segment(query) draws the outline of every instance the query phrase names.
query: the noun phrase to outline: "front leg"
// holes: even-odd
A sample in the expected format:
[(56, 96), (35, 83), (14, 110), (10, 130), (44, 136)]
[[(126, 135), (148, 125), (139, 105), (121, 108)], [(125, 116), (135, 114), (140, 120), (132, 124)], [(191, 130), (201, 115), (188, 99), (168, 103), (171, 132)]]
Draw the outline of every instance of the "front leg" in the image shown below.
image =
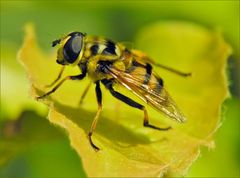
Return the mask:
[(62, 68), (61, 68), (57, 77), (53, 82), (48, 85), (44, 86), (48, 88), (53, 86), (55, 83), (59, 81), (64, 71), (65, 67), (66, 66), (62, 66)]
[(41, 96), (36, 97), (37, 100), (42, 99), (53, 93), (67, 80), (82, 80), (86, 75), (86, 73), (82, 73), (82, 74), (74, 76), (67, 76), (58, 83), (53, 89)]

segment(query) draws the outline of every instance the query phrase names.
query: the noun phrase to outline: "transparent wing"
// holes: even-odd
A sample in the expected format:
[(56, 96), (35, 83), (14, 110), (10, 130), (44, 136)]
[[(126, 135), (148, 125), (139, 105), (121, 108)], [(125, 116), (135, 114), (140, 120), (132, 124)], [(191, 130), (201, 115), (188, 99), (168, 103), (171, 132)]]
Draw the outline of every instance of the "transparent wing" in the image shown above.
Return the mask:
[(150, 75), (152, 76), (148, 76), (150, 79), (148, 84), (143, 84), (144, 78), (149, 74), (145, 74), (145, 71), (141, 71), (141, 67), (139, 72), (129, 73), (113, 68), (108, 68), (109, 73), (116, 79), (116, 81), (131, 91), (138, 96), (138, 97), (158, 111), (159, 111), (169, 117), (179, 122), (183, 122), (186, 120), (185, 118), (167, 92), (160, 84), (159, 81), (159, 77), (155, 74)]

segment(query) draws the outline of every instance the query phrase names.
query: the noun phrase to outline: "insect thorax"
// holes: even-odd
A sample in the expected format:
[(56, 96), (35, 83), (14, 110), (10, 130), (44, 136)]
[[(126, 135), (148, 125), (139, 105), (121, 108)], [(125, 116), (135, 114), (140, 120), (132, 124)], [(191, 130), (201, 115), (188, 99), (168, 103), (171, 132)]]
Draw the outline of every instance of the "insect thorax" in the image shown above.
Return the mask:
[(100, 37), (88, 37), (85, 41), (83, 56), (81, 63), (85, 63), (87, 66), (87, 72), (89, 77), (94, 81), (95, 81), (110, 77), (108, 75), (98, 70), (99, 63), (100, 61), (104, 61), (109, 62), (117, 68), (120, 69), (125, 70), (125, 67), (128, 62), (127, 63), (126, 57), (128, 54), (125, 55), (126, 48), (123, 46), (110, 40), (105, 39)]
[(87, 59), (93, 56), (98, 55), (113, 55), (120, 56), (121, 54), (121, 52), (117, 44), (110, 40), (100, 37), (91, 36), (87, 36), (85, 40), (85, 44), (83, 57)]

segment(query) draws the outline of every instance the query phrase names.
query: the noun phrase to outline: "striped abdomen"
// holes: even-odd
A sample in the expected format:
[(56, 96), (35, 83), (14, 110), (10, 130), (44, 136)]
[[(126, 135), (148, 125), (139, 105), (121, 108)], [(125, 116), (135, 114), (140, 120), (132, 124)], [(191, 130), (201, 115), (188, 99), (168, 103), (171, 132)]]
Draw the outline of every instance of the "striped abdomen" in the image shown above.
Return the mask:
[(130, 67), (127, 68), (125, 72), (130, 74), (136, 78), (137, 78), (140, 83), (141, 81), (141, 84), (149, 87), (149, 89), (153, 90), (158, 93), (160, 92), (162, 87), (163, 87), (163, 80), (153, 72), (152, 67), (149, 63), (145, 63), (145, 64), (138, 61), (134, 59), (133, 60), (130, 66)]

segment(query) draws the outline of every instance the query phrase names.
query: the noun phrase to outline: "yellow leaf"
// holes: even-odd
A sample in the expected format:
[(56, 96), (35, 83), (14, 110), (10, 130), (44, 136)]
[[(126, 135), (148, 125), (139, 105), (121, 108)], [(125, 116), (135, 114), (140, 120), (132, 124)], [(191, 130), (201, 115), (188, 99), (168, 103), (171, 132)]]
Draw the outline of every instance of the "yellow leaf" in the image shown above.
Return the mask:
[[(160, 23), (143, 29), (139, 34), (137, 40), (137, 44), (139, 48), (146, 52), (157, 61), (172, 67), (183, 71), (192, 72), (192, 77), (188, 78), (183, 78), (176, 75), (160, 69), (155, 69), (163, 78), (167, 89), (188, 119), (187, 124), (179, 124), (169, 120), (160, 114), (149, 108), (150, 121), (156, 125), (163, 123), (166, 125), (172, 125), (172, 130), (163, 132), (143, 127), (143, 114), (142, 112), (124, 105), (114, 99), (104, 89), (104, 93), (103, 103), (104, 109), (96, 130), (93, 135), (93, 141), (101, 150), (96, 153), (90, 145), (87, 136), (89, 130), (97, 108), (94, 91), (90, 91), (83, 106), (79, 107), (78, 104), (81, 94), (88, 83), (88, 79), (79, 82), (69, 81), (65, 83), (62, 87), (50, 96), (46, 98), (43, 102), (49, 106), (49, 113), (48, 118), (50, 122), (65, 129), (69, 137), (72, 146), (77, 152), (81, 158), (85, 170), (89, 177), (94, 177), (98, 176), (105, 177), (153, 177), (175, 175), (185, 175), (189, 167), (199, 154), (201, 145), (209, 146), (213, 145), (213, 134), (219, 126), (219, 121), (221, 105), (228, 93), (227, 86), (227, 81), (225, 73), (227, 59), (231, 52), (230, 47), (225, 43), (220, 34), (193, 24), (176, 22), (169, 23)], [(26, 36), (22, 47), (19, 52), (19, 59), (25, 67), (29, 77), (32, 88), (32, 96), (36, 97), (48, 91), (44, 86), (52, 82), (56, 77), (61, 67), (55, 63), (56, 53), (47, 54), (40, 49), (36, 41), (33, 26), (28, 24), (26, 27)], [(70, 67), (64, 75), (73, 74), (77, 74), (78, 70)]]

